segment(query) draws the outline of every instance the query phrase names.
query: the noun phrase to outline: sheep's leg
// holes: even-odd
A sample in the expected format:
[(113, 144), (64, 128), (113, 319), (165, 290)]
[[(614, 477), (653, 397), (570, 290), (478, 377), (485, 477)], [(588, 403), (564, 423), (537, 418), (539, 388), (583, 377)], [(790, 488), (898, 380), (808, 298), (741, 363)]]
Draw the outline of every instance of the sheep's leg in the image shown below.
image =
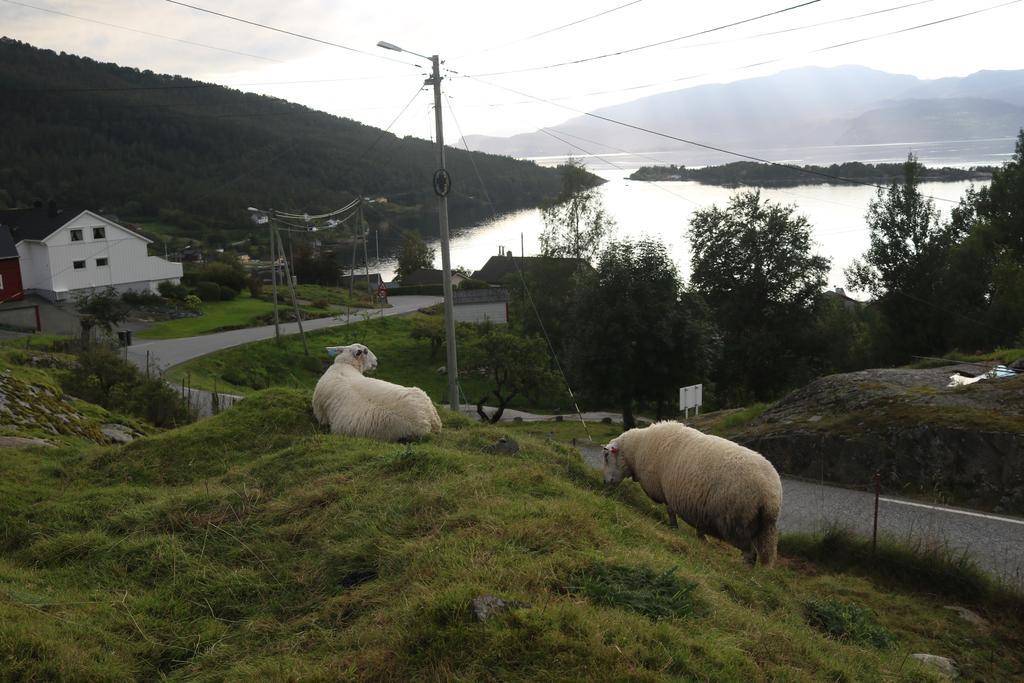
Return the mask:
[(699, 541), (703, 542), (707, 541), (706, 535), (707, 529), (698, 525), (696, 528), (696, 534)]
[(744, 560), (751, 566), (756, 566), (756, 553), (752, 547), (743, 553)]
[(676, 514), (670, 509), (672, 508), (667, 508), (668, 516), (668, 525), (672, 528), (678, 528), (678, 524)]

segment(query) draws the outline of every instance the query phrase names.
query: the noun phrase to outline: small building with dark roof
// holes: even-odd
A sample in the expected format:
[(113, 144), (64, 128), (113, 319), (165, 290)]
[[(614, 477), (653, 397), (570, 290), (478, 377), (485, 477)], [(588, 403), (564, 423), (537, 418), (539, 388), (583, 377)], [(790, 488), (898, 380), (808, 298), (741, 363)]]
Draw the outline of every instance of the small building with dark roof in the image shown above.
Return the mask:
[(10, 301), (19, 301), (24, 298), (19, 259), (19, 254), (9, 228), (0, 224), (0, 304)]
[(472, 274), (472, 279), (482, 281), (494, 286), (506, 285), (510, 276), (519, 277), (519, 273), (528, 273), (540, 265), (545, 266), (545, 272), (551, 272), (568, 277), (581, 269), (592, 270), (590, 264), (583, 259), (536, 256), (527, 257), (515, 256), (510, 251), (502, 254), (491, 256), (482, 268)]
[[(406, 287), (424, 285), (441, 285), (443, 281), (442, 271), (438, 269), (418, 269), (396, 281), (399, 286)], [(457, 285), (466, 279), (462, 274), (452, 272), (452, 282), (453, 286)]]

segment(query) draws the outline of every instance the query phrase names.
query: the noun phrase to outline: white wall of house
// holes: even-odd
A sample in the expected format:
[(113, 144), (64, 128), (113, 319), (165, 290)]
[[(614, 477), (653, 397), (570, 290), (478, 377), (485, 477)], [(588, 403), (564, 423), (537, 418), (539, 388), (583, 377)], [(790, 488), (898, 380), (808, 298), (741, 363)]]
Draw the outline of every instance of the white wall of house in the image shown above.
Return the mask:
[[(68, 298), (74, 291), (112, 286), (121, 291), (134, 290), (155, 290), (158, 283), (165, 280), (180, 281), (183, 265), (146, 254), (149, 240), (86, 210), (39, 243), (24, 241), (17, 246), (22, 257), (22, 272), (25, 289), (53, 293), (52, 297), (60, 300)], [(31, 257), (27, 259), (22, 254), (23, 249)]]
[(454, 319), (458, 322), (465, 322), (478, 323), (488, 321), (497, 324), (507, 323), (507, 304), (503, 302), (487, 302), (485, 303), (474, 303), (458, 304), (453, 307)]

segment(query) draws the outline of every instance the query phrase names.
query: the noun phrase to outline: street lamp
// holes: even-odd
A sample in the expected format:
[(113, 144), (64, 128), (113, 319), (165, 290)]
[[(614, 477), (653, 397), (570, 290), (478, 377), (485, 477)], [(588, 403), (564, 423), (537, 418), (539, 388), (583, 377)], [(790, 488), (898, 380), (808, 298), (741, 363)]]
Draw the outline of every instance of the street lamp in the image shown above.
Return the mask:
[(451, 187), (451, 180), (446, 169), (442, 120), (440, 60), (438, 55), (428, 56), (407, 50), (385, 41), (378, 41), (377, 46), (385, 49), (400, 52), (405, 52), (432, 61), (432, 76), (424, 81), (426, 85), (432, 85), (434, 94), (436, 135), (438, 158), (438, 168), (433, 177), (434, 192), (438, 197), (442, 267), (442, 275), (447, 345), (447, 356), (448, 394), (450, 408), (454, 411), (459, 411), (458, 374), (451, 274), (447, 196)]

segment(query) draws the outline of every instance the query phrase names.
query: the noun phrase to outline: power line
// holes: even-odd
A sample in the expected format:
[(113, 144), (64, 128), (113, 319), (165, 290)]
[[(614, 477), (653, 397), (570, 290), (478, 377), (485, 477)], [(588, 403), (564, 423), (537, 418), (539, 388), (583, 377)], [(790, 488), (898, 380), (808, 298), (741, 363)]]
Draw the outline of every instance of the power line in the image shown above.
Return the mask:
[[(470, 76), (475, 80), (485, 84), (564, 109), (585, 116), (641, 132), (709, 150), (748, 160), (797, 171), (805, 174), (828, 178), (850, 184), (872, 187), (878, 189), (887, 189), (887, 187), (868, 182), (857, 180), (774, 161), (713, 145), (665, 133), (598, 114), (581, 110), (538, 97), (506, 86), (501, 86), (479, 78)], [(922, 195), (933, 200), (956, 204), (959, 201), (928, 195)], [(1012, 0), (1012, 2), (1019, 2), (1022, 0)]]
[(631, 0), (631, 1), (583, 18), (542, 31), (514, 40), (475, 52), (458, 56), (454, 59), (459, 59), (468, 56), (473, 56), (500, 49), (559, 31), (612, 13), (629, 7), (643, 1), (644, 0)]
[(477, 77), (504, 75), (529, 72), (556, 68), (584, 63), (637, 52), (643, 50), (723, 30), (805, 7), (819, 2), (822, 0), (808, 0), (802, 3), (752, 17), (677, 37), (616, 51), (568, 61), (526, 68), (478, 74), (472, 74)]
[(251, 58), (278, 63), (285, 63), (280, 60), (267, 57), (178, 38), (112, 23), (80, 16), (13, 0), (2, 0), (6, 3), (47, 13), (116, 29), (171, 41)]
[(391, 129), (404, 114), (423, 91), (424, 86), (420, 85), (409, 100), (384, 130), (383, 128), (373, 141), (357, 158), (355, 163), (359, 163), (363, 161), (366, 156)]
[(420, 65), (372, 52), (367, 51), (303, 34), (234, 16), (176, 0), (164, 0), (166, 2), (234, 21), (276, 32), (328, 46), (337, 48), (375, 58), (419, 68)]
[[(978, 10), (888, 32), (867, 36), (851, 41), (836, 43), (805, 52), (776, 57), (726, 69), (720, 69), (658, 81), (618, 88), (589, 92), (576, 95), (564, 95), (552, 98), (550, 102), (578, 99), (640, 90), (707, 77), (723, 73), (736, 72), (782, 62), (793, 57), (810, 55), (846, 46), (921, 29), (990, 11), (1021, 2), (1021, 0), (1009, 0), (1011, 1)], [(527, 101), (488, 104), (484, 106), (507, 106), (531, 103)], [(923, 1), (876, 12), (892, 11), (924, 3)], [(831, 20), (835, 23), (860, 18), (867, 15), (856, 15), (838, 20)], [(458, 78), (469, 78), (477, 76), (452, 71)], [(786, 30), (798, 30), (815, 26), (809, 25)], [(923, 0), (928, 3), (933, 0)]]

